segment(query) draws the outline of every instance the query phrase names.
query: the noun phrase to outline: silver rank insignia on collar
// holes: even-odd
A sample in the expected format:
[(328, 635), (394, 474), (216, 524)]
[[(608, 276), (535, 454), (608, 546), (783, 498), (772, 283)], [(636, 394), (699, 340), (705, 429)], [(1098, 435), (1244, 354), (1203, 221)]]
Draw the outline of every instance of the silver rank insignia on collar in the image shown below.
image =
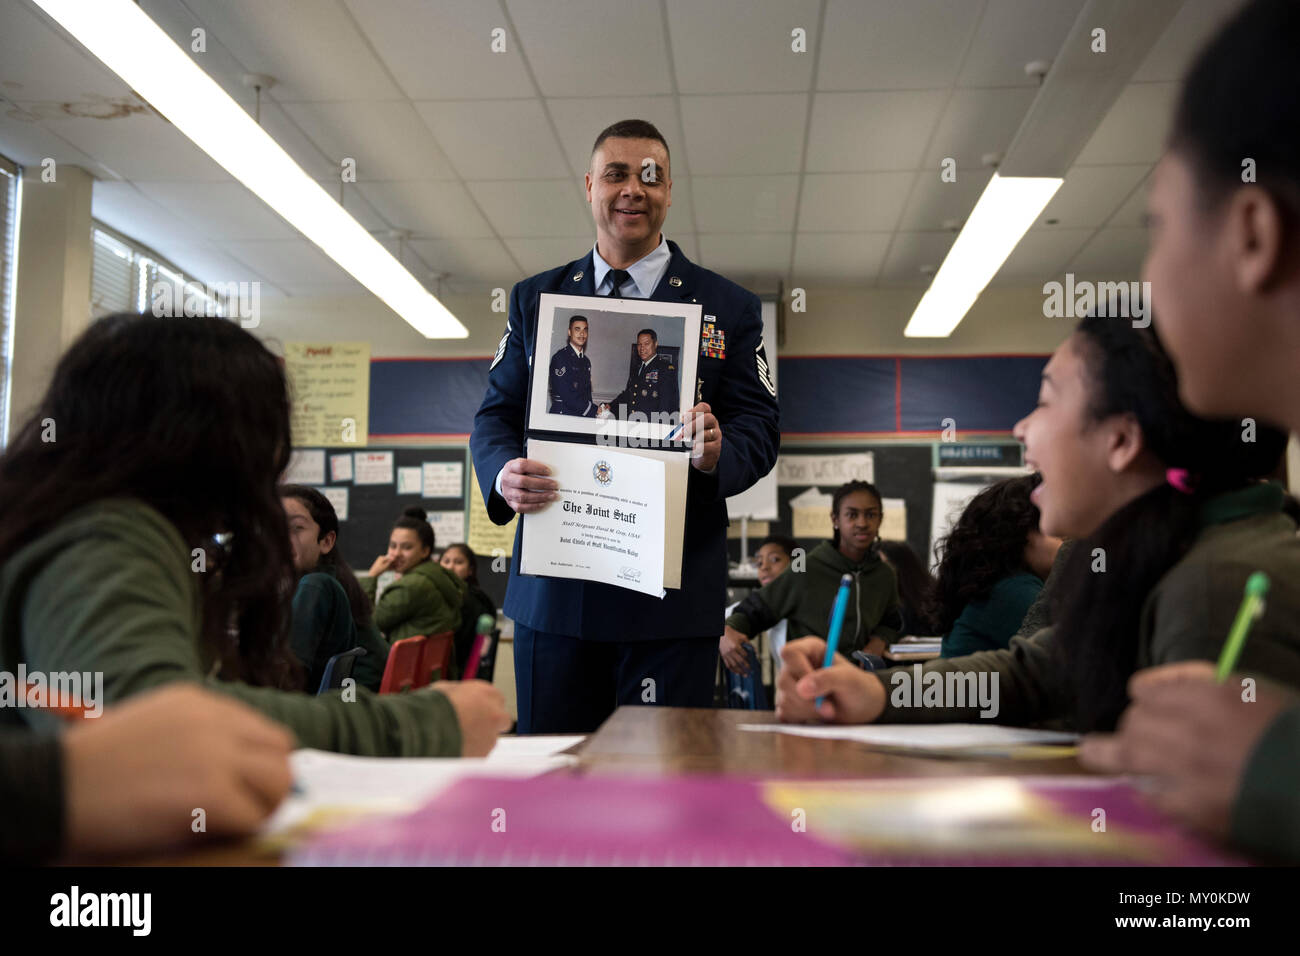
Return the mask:
[(576, 282), (580, 281), (583, 277), (584, 274), (581, 270), (572, 277), (572, 281)]
[(669, 278), (669, 282), (671, 286), (678, 287), (682, 285), (682, 280), (678, 277), (674, 276)]

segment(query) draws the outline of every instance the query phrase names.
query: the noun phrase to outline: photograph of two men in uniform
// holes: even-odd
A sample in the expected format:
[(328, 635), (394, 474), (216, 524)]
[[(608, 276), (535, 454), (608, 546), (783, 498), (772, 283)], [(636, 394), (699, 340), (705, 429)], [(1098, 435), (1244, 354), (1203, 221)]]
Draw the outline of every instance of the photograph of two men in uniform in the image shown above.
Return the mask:
[(638, 420), (655, 420), (652, 416), (675, 413), (691, 405), (693, 396), (681, 394), (680, 357), (684, 329), (681, 318), (588, 309), (556, 310), (552, 330), (552, 343), (563, 342), (551, 355), (547, 372), (548, 413), (583, 418), (628, 420), (638, 412)]

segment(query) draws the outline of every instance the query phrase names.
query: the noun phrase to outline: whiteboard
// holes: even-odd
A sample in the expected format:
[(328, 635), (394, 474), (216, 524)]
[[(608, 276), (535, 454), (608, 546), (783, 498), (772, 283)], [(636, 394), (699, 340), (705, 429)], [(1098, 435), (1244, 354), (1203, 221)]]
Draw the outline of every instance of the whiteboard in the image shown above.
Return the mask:
[[(777, 476), (775, 468), (747, 490), (726, 500), (729, 517), (735, 519), (746, 516), (758, 520), (778, 520), (777, 497)], [(777, 378), (777, 348), (776, 303), (772, 301), (762, 301), (761, 308), (763, 327), (763, 338), (773, 384), (779, 386)]]

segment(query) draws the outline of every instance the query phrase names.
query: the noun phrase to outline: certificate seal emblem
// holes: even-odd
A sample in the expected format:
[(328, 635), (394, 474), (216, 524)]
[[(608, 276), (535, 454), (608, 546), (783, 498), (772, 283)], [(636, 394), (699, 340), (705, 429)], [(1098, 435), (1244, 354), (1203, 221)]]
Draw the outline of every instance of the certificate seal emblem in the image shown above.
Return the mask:
[(606, 461), (598, 461), (593, 468), (593, 476), (597, 482), (604, 486), (608, 486), (612, 481), (612, 468)]

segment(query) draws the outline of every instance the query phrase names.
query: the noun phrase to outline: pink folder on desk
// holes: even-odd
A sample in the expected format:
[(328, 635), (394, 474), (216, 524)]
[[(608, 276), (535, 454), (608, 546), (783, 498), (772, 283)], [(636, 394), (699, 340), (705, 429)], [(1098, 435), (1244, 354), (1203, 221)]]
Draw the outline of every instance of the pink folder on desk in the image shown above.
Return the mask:
[(550, 775), (529, 779), (472, 779), (461, 781), (418, 811), (324, 833), (292, 853), (288, 862), (299, 865), (759, 865), (782, 866), (855, 865), (1223, 865), (1237, 862), (1190, 838), (1145, 806), (1130, 785), (1091, 778), (966, 778), (859, 780), (759, 780), (697, 776), (670, 778)]

